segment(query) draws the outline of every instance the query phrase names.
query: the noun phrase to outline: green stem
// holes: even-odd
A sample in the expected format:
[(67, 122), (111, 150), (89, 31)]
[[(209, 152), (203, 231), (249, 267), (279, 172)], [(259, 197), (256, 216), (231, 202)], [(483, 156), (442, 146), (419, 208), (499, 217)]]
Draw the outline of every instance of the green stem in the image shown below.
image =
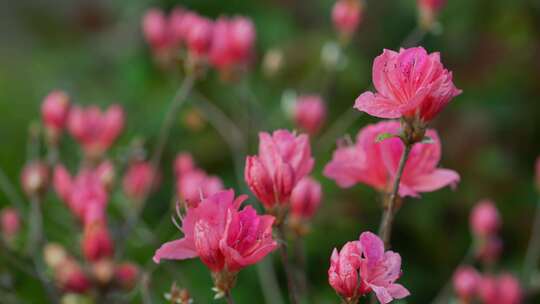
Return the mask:
[(281, 239), (283, 243), (279, 247), (282, 262), (287, 279), (288, 288), (289, 292), (289, 296), (291, 304), (297, 304), (298, 302), (296, 292), (296, 288), (294, 280), (294, 274), (290, 262), (286, 246), (287, 241), (286, 238), (284, 223), (282, 221), (277, 227), (277, 231), (279, 239)]

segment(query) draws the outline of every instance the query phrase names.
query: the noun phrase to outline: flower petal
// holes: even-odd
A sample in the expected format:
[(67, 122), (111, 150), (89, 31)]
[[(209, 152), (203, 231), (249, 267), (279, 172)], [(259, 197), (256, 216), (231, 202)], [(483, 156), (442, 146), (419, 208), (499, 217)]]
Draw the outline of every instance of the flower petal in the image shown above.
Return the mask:
[(386, 98), (378, 94), (373, 93), (368, 91), (369, 92), (365, 92), (358, 97), (355, 102), (354, 108), (360, 111), (365, 112), (370, 115), (381, 118), (390, 119), (397, 118), (401, 117), (400, 107), (392, 102), (392, 100)]
[(188, 259), (193, 258), (199, 256), (195, 250), (194, 245), (183, 238), (183, 239), (176, 240), (163, 244), (155, 253), (152, 260), (156, 263), (160, 263), (160, 259), (170, 259), (177, 260)]

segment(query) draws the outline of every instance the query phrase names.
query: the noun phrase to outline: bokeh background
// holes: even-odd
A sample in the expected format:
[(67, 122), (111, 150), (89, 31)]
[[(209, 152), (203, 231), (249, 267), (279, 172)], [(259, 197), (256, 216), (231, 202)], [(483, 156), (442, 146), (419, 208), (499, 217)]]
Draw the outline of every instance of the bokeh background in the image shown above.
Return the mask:
[[(20, 0), (0, 2), (0, 166), (19, 190), (20, 170), (26, 161), (29, 124), (39, 121), (41, 99), (54, 88), (66, 90), (76, 103), (105, 105), (119, 101), (127, 112), (127, 128), (109, 155), (121, 163), (135, 139), (144, 140), (146, 147), (152, 147), (169, 103), (181, 81), (176, 73), (159, 69), (154, 62), (140, 31), (140, 18), (150, 6), (167, 10), (179, 4), (209, 17), (240, 14), (252, 17), (257, 29), (257, 56), (250, 73), (238, 83), (223, 83), (213, 71), (196, 88), (246, 132), (250, 153), (255, 152), (257, 131), (294, 127), (283, 111), (283, 95), (286, 90), (324, 94), (329, 110), (329, 118), (321, 136), (311, 139), (317, 163), (314, 174), (324, 185), (324, 202), (305, 241), (312, 303), (337, 303), (337, 298), (326, 280), (331, 250), (357, 238), (361, 231), (376, 231), (380, 217), (380, 200), (374, 190), (362, 185), (343, 190), (321, 175), (322, 169), (329, 159), (337, 138), (349, 134), (354, 137), (361, 126), (378, 120), (350, 110), (356, 96), (371, 86), (371, 62), (384, 48), (396, 49), (417, 26), (416, 0), (368, 0), (363, 22), (353, 41), (343, 52), (342, 62), (338, 70), (326, 69), (321, 62), (321, 50), (337, 39), (330, 20), (332, 0), (191, 1)], [(455, 84), (465, 92), (453, 101), (432, 125), (440, 132), (443, 145), (442, 166), (458, 171), (463, 179), (455, 191), (448, 189), (422, 195), (422, 199), (408, 199), (397, 217), (393, 237), (393, 246), (403, 257), (403, 276), (400, 281), (412, 291), (412, 296), (401, 303), (429, 303), (447, 281), (471, 244), (467, 218), (472, 205), (482, 198), (492, 198), (502, 212), (504, 248), (500, 266), (520, 276), (537, 198), (533, 182), (533, 163), (540, 150), (540, 0), (451, 0), (442, 12), (438, 33), (425, 35), (420, 44), (430, 51), (441, 51), (444, 65), (454, 72)], [(174, 191), (171, 163), (177, 151), (190, 151), (202, 168), (223, 178), (226, 186), (245, 191), (236, 178), (234, 158), (223, 138), (197, 105), (197, 98), (190, 98), (189, 104), (177, 117), (165, 152), (160, 190), (152, 196), (142, 216), (148, 228), (155, 232), (157, 239), (147, 240), (137, 234), (128, 241), (127, 255), (143, 267), (151, 264), (149, 259), (159, 244), (180, 234), (168, 219)], [(163, 295), (174, 281), (190, 290), (197, 303), (211, 303), (211, 279), (201, 262), (194, 260), (161, 264), (152, 274), (148, 291), (155, 303), (164, 302)], [(52, 192), (43, 205), (46, 237), (78, 251), (77, 227), (63, 206)], [(15, 294), (26, 303), (43, 303), (45, 296), (40, 284), (23, 273), (16, 272), (0, 257), (0, 294)], [(250, 267), (241, 273), (234, 294), (238, 303), (263, 303), (257, 268)], [(265, 75), (261, 63), (266, 51), (276, 48), (285, 54), (282, 68), (272, 77)], [(80, 157), (78, 147), (71, 138), (61, 147), (61, 159), (74, 171)], [(111, 198), (111, 226), (118, 224), (121, 218), (117, 213), (125, 202), (120, 191)], [(140, 303), (142, 292), (138, 289), (130, 295), (128, 302)], [(251, 123), (245, 126), (245, 103), (249, 104)], [(0, 192), (0, 206), (10, 205), (9, 198)], [(283, 291), (284, 275), (279, 269), (277, 274)], [(350, 126), (344, 130), (335, 125), (336, 120)], [(275, 255), (267, 260), (280, 269)]]

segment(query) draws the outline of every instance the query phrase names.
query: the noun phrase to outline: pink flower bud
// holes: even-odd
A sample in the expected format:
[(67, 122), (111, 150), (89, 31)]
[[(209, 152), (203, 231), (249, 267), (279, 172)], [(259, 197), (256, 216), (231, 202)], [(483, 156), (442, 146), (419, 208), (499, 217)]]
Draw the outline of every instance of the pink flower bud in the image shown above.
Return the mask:
[(423, 124), (430, 121), (455, 97), (461, 94), (461, 90), (457, 89), (452, 81), (452, 73), (445, 69), (440, 59), (440, 54), (436, 52), (429, 54), (422, 46), (406, 49), (401, 49), (397, 52), (385, 49), (382, 54), (375, 59), (373, 66), (372, 78), (376, 92), (364, 92), (356, 99), (354, 107), (358, 110), (376, 117), (389, 119), (400, 118), (419, 119)]
[(47, 130), (47, 135), (50, 136), (54, 143), (57, 141), (61, 131), (63, 130), (67, 120), (70, 102), (69, 97), (65, 92), (56, 90), (48, 94), (43, 101), (41, 109), (43, 122)]
[(292, 190), (301, 179), (311, 172), (315, 160), (311, 156), (311, 150), (308, 136), (303, 134), (297, 136), (285, 130), (278, 130), (271, 134), (262, 132), (259, 135), (260, 140), (259, 145), (259, 155), (255, 156), (248, 156), (246, 160), (245, 175), (245, 179), (250, 189), (267, 209), (271, 209), (277, 204), (288, 204)]
[(122, 289), (127, 290), (131, 290), (136, 284), (139, 273), (139, 269), (136, 265), (132, 263), (127, 262), (117, 265), (115, 272), (115, 279), (117, 283)]
[(290, 199), (291, 205), (291, 215), (298, 218), (307, 219), (311, 218), (317, 210), (321, 201), (322, 193), (321, 186), (319, 182), (310, 177), (306, 177), (300, 180), (292, 192)]
[(55, 268), (55, 278), (58, 284), (64, 291), (76, 293), (84, 293), (88, 291), (91, 287), (91, 283), (87, 276), (83, 271), (80, 265), (72, 258), (68, 258), (63, 261), (59, 266)]
[(320, 129), (324, 123), (326, 116), (326, 107), (321, 97), (316, 95), (308, 95), (306, 96), (301, 96), (298, 98), (294, 108), (294, 120), (297, 125), (303, 130), (310, 134), (316, 134)]
[(168, 22), (168, 26), (169, 32), (173, 41), (176, 46), (180, 45), (180, 43), (184, 42), (186, 34), (185, 34), (187, 30), (185, 21), (187, 16), (192, 13), (187, 11), (183, 8), (177, 5), (170, 13)]
[(418, 4), (421, 9), (432, 10), (430, 11), (436, 12), (440, 11), (446, 4), (446, 0), (418, 0)]
[(244, 17), (236, 17), (229, 19), (222, 17), (215, 22), (211, 44), (210, 59), (213, 65), (220, 70), (228, 70), (235, 66), (245, 65), (252, 54), (256, 34), (252, 21)]
[(518, 280), (513, 276), (509, 274), (503, 274), (497, 277), (487, 276), (482, 279), (480, 286), (480, 298), (484, 304), (517, 304), (521, 303), (523, 293)]
[(170, 34), (168, 30), (168, 26), (165, 14), (161, 10), (157, 9), (149, 9), (145, 14), (143, 18), (142, 24), (142, 28), (145, 39), (149, 43), (152, 48), (157, 49), (161, 49), (166, 48), (170, 46), (171, 38)]
[(187, 203), (188, 206), (195, 207), (203, 199), (222, 190), (223, 188), (223, 183), (217, 176), (210, 176), (200, 169), (186, 172), (177, 178), (177, 189), (179, 198)]
[(330, 267), (328, 271), (329, 283), (339, 295), (349, 302), (356, 303), (360, 297), (373, 291), (380, 303), (386, 304), (391, 302), (394, 299), (401, 299), (410, 295), (409, 291), (400, 284), (395, 283), (401, 275), (401, 258), (399, 254), (391, 251), (384, 251), (384, 245), (381, 239), (371, 232), (365, 232), (360, 235), (360, 240), (346, 243), (340, 252), (336, 249), (333, 251), (330, 262)]
[(112, 241), (108, 230), (105, 224), (99, 221), (97, 222), (92, 222), (85, 224), (83, 235), (82, 246), (82, 250), (85, 257), (88, 261), (95, 262), (100, 260), (104, 258), (108, 258), (112, 256), (114, 251)]
[(162, 259), (186, 259), (193, 258), (198, 256), (207, 267), (219, 277), (235, 275), (240, 269), (258, 262), (271, 252), (277, 248), (277, 243), (272, 238), (272, 228), (274, 217), (267, 215), (258, 215), (251, 205), (239, 210), (241, 203), (248, 197), (242, 196), (235, 199), (233, 190), (228, 190), (217, 193), (206, 198), (196, 207), (187, 209), (187, 213), (182, 220), (182, 230), (184, 234), (184, 238), (163, 244), (156, 252), (153, 259), (157, 264)]
[(153, 167), (149, 162), (139, 161), (131, 163), (124, 177), (123, 182), (123, 189), (126, 195), (132, 199), (138, 200), (142, 199), (148, 195), (153, 189), (155, 189), (158, 183), (158, 175), (156, 171)]
[(453, 277), (453, 281), (454, 289), (459, 298), (463, 300), (467, 303), (476, 295), (481, 279), (481, 277), (477, 271), (473, 267), (467, 266), (460, 266), (456, 271)]
[(357, 0), (338, 0), (334, 5), (332, 12), (332, 20), (336, 29), (342, 36), (346, 37), (350, 37), (356, 30), (358, 26), (362, 20), (362, 7), (361, 3)]
[(483, 237), (494, 234), (497, 232), (500, 227), (501, 223), (499, 213), (494, 203), (490, 200), (485, 199), (477, 203), (471, 213), (470, 220), (471, 229), (473, 234), (480, 237)]
[(124, 113), (122, 108), (118, 105), (112, 105), (104, 113), (97, 106), (90, 106), (86, 108), (82, 108), (77, 106), (73, 107), (68, 118), (68, 128), (73, 137), (81, 144), (86, 155), (92, 159), (99, 158), (114, 142), (120, 134), (124, 126)]
[(437, 20), (437, 16), (446, 3), (446, 0), (418, 0), (418, 4), (419, 18), (420, 26), (426, 29), (431, 29)]
[(13, 208), (7, 207), (2, 209), (0, 213), (0, 221), (1, 229), (3, 236), (7, 239), (11, 239), (18, 234), (21, 224), (19, 213)]
[(196, 168), (195, 163), (192, 156), (188, 153), (179, 153), (176, 158), (174, 164), (174, 172), (177, 178), (181, 175), (188, 172), (193, 170)]
[(205, 56), (208, 52), (211, 44), (213, 27), (212, 21), (207, 18), (198, 15), (194, 15), (191, 19), (191, 23), (186, 33), (185, 39), (186, 41), (187, 47), (190, 53), (198, 57)]
[(30, 196), (39, 194), (43, 193), (46, 189), (48, 184), (48, 168), (46, 164), (40, 161), (34, 161), (24, 166), (21, 176), (21, 183), (22, 187), (26, 194)]

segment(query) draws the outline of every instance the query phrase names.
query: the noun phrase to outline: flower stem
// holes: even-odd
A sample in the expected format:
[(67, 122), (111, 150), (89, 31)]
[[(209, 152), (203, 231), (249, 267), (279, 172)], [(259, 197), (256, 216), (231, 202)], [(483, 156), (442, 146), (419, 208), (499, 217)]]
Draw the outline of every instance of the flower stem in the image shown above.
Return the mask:
[(395, 207), (396, 201), (398, 197), (399, 185), (403, 174), (404, 168), (412, 147), (412, 144), (408, 143), (404, 143), (405, 147), (399, 163), (398, 169), (394, 178), (392, 189), (390, 194), (386, 205), (383, 214), (379, 231), (379, 235), (383, 241), (387, 249), (389, 245), (393, 221), (395, 214)]
[(234, 300), (232, 296), (232, 294), (230, 291), (226, 293), (225, 296), (225, 297), (227, 304), (234, 304)]
[(286, 241), (285, 226), (282, 221), (277, 227), (278, 236), (283, 242), (279, 248), (282, 262), (287, 279), (287, 281), (289, 292), (289, 296), (291, 304), (297, 304), (298, 302), (295, 286), (293, 269), (292, 269), (289, 258), (286, 246)]
[(531, 283), (531, 277), (532, 271), (536, 271), (538, 266), (538, 260), (540, 256), (540, 198), (537, 204), (536, 209), (531, 235), (525, 257), (523, 271), (523, 280), (527, 286)]

